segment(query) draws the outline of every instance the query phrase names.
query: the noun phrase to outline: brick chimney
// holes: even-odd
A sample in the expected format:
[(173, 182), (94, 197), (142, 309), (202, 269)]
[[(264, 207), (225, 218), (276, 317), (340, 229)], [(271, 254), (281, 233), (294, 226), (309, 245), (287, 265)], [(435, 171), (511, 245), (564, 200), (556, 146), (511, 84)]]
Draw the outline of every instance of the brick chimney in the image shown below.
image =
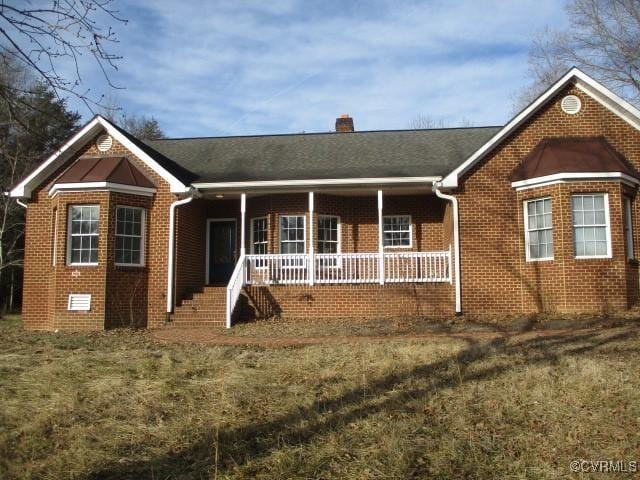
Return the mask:
[(336, 120), (335, 124), (335, 128), (336, 132), (342, 132), (340, 133), (349, 132), (354, 132), (354, 126), (353, 119), (347, 114), (341, 114)]

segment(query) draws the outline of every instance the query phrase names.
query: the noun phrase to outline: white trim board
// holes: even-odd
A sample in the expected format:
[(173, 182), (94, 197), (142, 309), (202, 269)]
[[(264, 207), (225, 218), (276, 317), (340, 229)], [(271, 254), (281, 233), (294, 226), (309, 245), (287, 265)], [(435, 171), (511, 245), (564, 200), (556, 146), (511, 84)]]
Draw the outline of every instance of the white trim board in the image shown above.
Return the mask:
[(570, 84), (574, 84), (582, 91), (634, 127), (640, 131), (640, 111), (580, 70), (574, 67), (559, 80), (533, 102), (518, 114), (487, 142), (478, 149), (464, 162), (444, 178), (441, 185), (445, 188), (456, 188), (459, 184), (459, 179), (477, 163), (495, 148), (508, 136), (532, 116), (563, 88)]
[(380, 185), (407, 184), (426, 184), (430, 185), (435, 181), (440, 181), (442, 177), (430, 177), (398, 177), (358, 178), (344, 179), (340, 178), (334, 179), (314, 179), (292, 180), (249, 181), (245, 182), (195, 182), (192, 184), (195, 188), (203, 190), (208, 189), (231, 189), (254, 188), (285, 187), (348, 186), (369, 185), (373, 186)]
[(513, 182), (510, 185), (518, 191), (562, 183), (566, 183), (584, 181), (618, 181), (632, 186), (636, 186), (640, 185), (640, 180), (620, 172), (574, 172), (570, 173), (561, 173)]
[(188, 190), (188, 186), (184, 184), (133, 143), (107, 120), (97, 115), (55, 152), (35, 169), (32, 173), (10, 191), (10, 197), (29, 198), (34, 188), (35, 188), (72, 156), (80, 150), (87, 142), (101, 131), (104, 130), (160, 176), (169, 183), (172, 193), (183, 193)]
[(81, 191), (94, 191), (98, 190), (103, 191), (111, 191), (146, 196), (152, 196), (156, 192), (155, 188), (135, 186), (109, 182), (86, 182), (82, 183), (57, 183), (52, 186), (49, 191), (49, 196), (54, 197), (58, 192)]

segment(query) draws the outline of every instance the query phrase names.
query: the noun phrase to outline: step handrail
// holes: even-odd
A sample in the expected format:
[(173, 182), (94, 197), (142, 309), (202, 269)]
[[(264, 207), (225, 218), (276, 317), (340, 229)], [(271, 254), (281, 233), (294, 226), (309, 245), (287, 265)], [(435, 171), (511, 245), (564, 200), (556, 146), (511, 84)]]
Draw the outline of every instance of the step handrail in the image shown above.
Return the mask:
[(232, 316), (242, 289), (245, 284), (245, 255), (241, 255), (234, 269), (226, 289), (226, 328), (231, 328)]

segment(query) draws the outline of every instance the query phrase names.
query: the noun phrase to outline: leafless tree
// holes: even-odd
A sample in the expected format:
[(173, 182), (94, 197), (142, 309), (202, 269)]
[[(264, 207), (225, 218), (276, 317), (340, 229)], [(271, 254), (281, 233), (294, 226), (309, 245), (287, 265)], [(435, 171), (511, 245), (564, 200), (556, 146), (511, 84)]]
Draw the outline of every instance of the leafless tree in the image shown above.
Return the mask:
[(451, 128), (470, 127), (474, 126), (473, 122), (463, 117), (459, 122), (454, 123), (442, 118), (436, 118), (421, 114), (413, 118), (409, 124), (409, 129), (428, 129)]
[[(45, 0), (32, 3), (24, 0), (0, 0), (0, 68), (5, 69), (8, 65), (15, 64), (25, 67), (35, 76), (35, 80), (43, 83), (60, 98), (71, 95), (81, 99), (90, 110), (100, 103), (100, 97), (96, 97), (90, 88), (84, 87), (81, 72), (80, 57), (89, 55), (94, 59), (110, 86), (117, 88), (110, 80), (110, 73), (117, 69), (116, 62), (121, 58), (110, 50), (118, 40), (111, 26), (104, 26), (97, 20), (102, 16), (119, 23), (126, 23), (111, 6), (112, 0)], [(0, 98), (7, 103), (14, 102), (22, 92), (11, 91), (11, 85), (3, 83), (0, 86)], [(74, 67), (74, 74), (69, 77), (62, 72), (69, 63)]]
[(577, 66), (607, 85), (624, 98), (635, 104), (640, 103), (640, 2), (636, 0), (569, 0), (566, 9), (570, 24), (567, 31), (544, 30), (535, 36), (529, 56), (530, 72), (535, 81), (515, 98), (514, 109), (519, 110), (528, 104), (573, 66)]

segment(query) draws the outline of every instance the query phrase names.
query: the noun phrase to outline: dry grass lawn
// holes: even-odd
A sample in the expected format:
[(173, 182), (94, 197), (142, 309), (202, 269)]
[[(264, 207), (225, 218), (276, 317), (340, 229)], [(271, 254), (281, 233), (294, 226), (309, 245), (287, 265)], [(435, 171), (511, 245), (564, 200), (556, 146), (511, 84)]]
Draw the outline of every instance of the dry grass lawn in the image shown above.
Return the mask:
[[(576, 333), (482, 339), (473, 335), (424, 341), (392, 340), (385, 342), (310, 346), (280, 349), (156, 344), (146, 332), (118, 331), (89, 334), (24, 333), (17, 319), (0, 323), (0, 478), (185, 479), (198, 478), (590, 478), (571, 473), (568, 465), (573, 458), (640, 460), (640, 329), (636, 320)], [(627, 478), (610, 473), (605, 478)]]

